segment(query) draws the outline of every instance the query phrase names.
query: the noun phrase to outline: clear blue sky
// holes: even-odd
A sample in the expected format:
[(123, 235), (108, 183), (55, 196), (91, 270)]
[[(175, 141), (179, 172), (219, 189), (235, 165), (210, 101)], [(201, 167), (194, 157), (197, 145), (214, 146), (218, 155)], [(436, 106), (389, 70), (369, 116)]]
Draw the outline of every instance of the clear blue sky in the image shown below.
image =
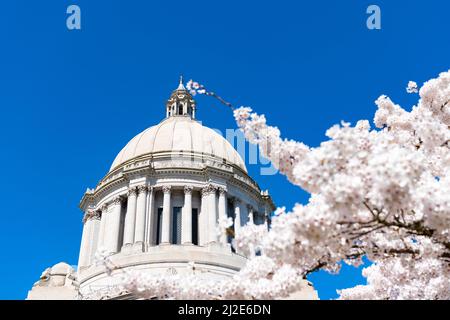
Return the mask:
[[(316, 145), (323, 140), (325, 129), (342, 120), (354, 122), (363, 118), (372, 119), (375, 108), (373, 101), (382, 93), (407, 106), (414, 104), (414, 97), (407, 96), (404, 89), (409, 80), (424, 81), (449, 68), (450, 48), (448, 19), (450, 4), (446, 1), (256, 1), (149, 1), (73, 0), (35, 1), (9, 0), (2, 2), (0, 9), (0, 96), (1, 120), (0, 133), (2, 182), (0, 186), (1, 214), (0, 299), (22, 299), (45, 268), (60, 261), (76, 265), (82, 226), (78, 203), (87, 187), (94, 187), (107, 171), (117, 153), (136, 134), (164, 118), (164, 102), (176, 85), (180, 73), (203, 82), (234, 103), (248, 105), (267, 116), (270, 122), (279, 126), (285, 136)], [(306, 202), (307, 195), (287, 182), (283, 176), (259, 176), (259, 166), (249, 165), (249, 172), (263, 188), (269, 188), (277, 205), (290, 207), (296, 202)], [(310, 276), (322, 299), (336, 298), (336, 290), (364, 282), (358, 270), (346, 267), (340, 277), (319, 273)], [(200, 96), (198, 117), (205, 125), (223, 130), (235, 127), (231, 114), (224, 108), (217, 108), (211, 100)], [(68, 31), (65, 23), (66, 9), (69, 4), (78, 4), (82, 11), (82, 31)], [(374, 2), (382, 9), (382, 31), (371, 31), (366, 28), (366, 7)]]

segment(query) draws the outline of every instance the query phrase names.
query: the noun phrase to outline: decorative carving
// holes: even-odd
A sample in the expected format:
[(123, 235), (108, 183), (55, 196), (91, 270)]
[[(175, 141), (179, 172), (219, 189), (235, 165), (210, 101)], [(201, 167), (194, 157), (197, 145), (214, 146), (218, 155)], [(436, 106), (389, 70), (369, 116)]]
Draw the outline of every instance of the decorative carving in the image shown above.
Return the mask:
[(207, 184), (203, 189), (202, 187), (202, 195), (204, 195), (205, 196), (216, 192), (217, 188), (217, 187), (211, 184)]
[(85, 223), (89, 220), (94, 216), (95, 212), (94, 210), (87, 210), (84, 215), (82, 221), (84, 223)]
[(97, 210), (89, 210), (84, 214), (83, 219), (83, 223), (91, 219), (95, 219), (99, 220), (101, 217), (101, 212)]
[(58, 263), (52, 267), (47, 269), (41, 274), (40, 279), (33, 285), (33, 289), (36, 287), (69, 287), (75, 290), (78, 290), (78, 285), (76, 282), (76, 272), (72, 267), (65, 263)]
[(136, 196), (137, 194), (137, 189), (134, 187), (129, 189), (127, 194), (129, 198), (131, 196)]
[(172, 267), (171, 267), (167, 269), (166, 268), (166, 273), (169, 275), (176, 275), (178, 273), (176, 269)]
[(102, 210), (99, 209), (97, 210), (96, 211), (99, 219), (101, 219), (103, 214)]
[(146, 185), (141, 185), (137, 187), (137, 188), (139, 194), (147, 192), (148, 188)]
[(225, 188), (221, 187), (219, 187), (218, 190), (220, 195), (226, 195), (227, 190)]
[(122, 203), (123, 199), (121, 196), (118, 196), (116, 197), (112, 200), (112, 203), (115, 205), (120, 205)]
[(100, 209), (102, 212), (102, 213), (106, 213), (108, 209), (108, 205), (106, 203), (102, 205)]
[(93, 212), (92, 218), (98, 220), (102, 219), (101, 218), (101, 212), (97, 210)]
[(165, 185), (163, 187), (162, 185), (162, 190), (164, 194), (169, 194), (171, 191), (171, 186)]
[(190, 185), (186, 185), (185, 187), (184, 185), (184, 193), (187, 194), (192, 194), (193, 188), (194, 187)]

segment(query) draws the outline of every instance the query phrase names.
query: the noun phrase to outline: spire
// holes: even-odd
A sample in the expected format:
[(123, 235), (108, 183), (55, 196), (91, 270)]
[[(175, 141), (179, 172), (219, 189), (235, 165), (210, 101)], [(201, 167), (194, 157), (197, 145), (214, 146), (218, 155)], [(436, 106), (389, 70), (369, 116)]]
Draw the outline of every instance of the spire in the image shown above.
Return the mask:
[(186, 90), (186, 89), (183, 84), (183, 77), (184, 76), (180, 75), (179, 85), (177, 89), (178, 90)]

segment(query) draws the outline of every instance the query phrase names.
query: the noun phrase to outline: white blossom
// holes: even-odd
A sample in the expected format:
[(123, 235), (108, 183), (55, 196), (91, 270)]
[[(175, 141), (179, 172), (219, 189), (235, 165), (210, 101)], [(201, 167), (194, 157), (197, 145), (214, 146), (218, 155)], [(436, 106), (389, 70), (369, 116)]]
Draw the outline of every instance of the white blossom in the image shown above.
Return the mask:
[(408, 93), (418, 93), (418, 87), (417, 83), (413, 81), (409, 81), (408, 85), (406, 89)]
[[(198, 299), (269, 299), (283, 297), (301, 288), (301, 279), (320, 268), (338, 274), (342, 262), (356, 266), (361, 265), (363, 255), (374, 263), (363, 271), (367, 284), (340, 291), (341, 299), (450, 299), (450, 72), (444, 72), (437, 78), (426, 82), (420, 90), (418, 103), (409, 112), (384, 95), (376, 101), (377, 109), (374, 119), (375, 129), (365, 120), (359, 121), (353, 126), (348, 123), (334, 126), (325, 133), (329, 139), (314, 148), (293, 140), (283, 139), (278, 128), (267, 125), (265, 116), (254, 113), (251, 108), (243, 107), (233, 111), (237, 124), (250, 142), (258, 145), (263, 156), (271, 160), (273, 165), (295, 185), (309, 192), (311, 196), (307, 205), (297, 204), (289, 213), (284, 207), (276, 210), (269, 232), (252, 224), (243, 228), (235, 240), (236, 247), (250, 257), (246, 266), (232, 278), (215, 282), (208, 282), (195, 275), (153, 278), (137, 275), (130, 276), (128, 289), (146, 296)], [(188, 90), (206, 90), (203, 86), (190, 82)], [(409, 82), (407, 92), (418, 92), (417, 84)], [(223, 220), (220, 224), (222, 230), (227, 223)], [(257, 249), (262, 255), (255, 255)]]

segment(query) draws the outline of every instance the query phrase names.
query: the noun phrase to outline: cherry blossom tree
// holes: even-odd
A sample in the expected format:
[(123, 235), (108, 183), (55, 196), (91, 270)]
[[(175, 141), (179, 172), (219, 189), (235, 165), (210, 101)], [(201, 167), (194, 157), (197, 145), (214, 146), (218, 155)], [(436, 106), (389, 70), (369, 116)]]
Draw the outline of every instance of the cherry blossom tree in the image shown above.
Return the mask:
[[(386, 96), (378, 97), (373, 129), (367, 120), (358, 121), (354, 126), (344, 122), (329, 129), (326, 133), (328, 139), (315, 148), (293, 140), (283, 139), (278, 128), (267, 124), (265, 116), (255, 113), (248, 107), (233, 108), (230, 104), (198, 83), (191, 81), (186, 85), (192, 94), (203, 94), (215, 97), (232, 109), (238, 126), (250, 142), (259, 146), (261, 152), (292, 184), (312, 194), (307, 204), (297, 204), (290, 210), (278, 208), (269, 231), (260, 226), (248, 225), (235, 239), (235, 246), (250, 257), (248, 264), (234, 278), (213, 283), (201, 281), (193, 275), (185, 277), (147, 278), (142, 274), (127, 273), (125, 281), (126, 289), (146, 297), (198, 298), (215, 299), (268, 299), (284, 297), (302, 287), (302, 280), (309, 274), (321, 269), (338, 274), (342, 262), (355, 266), (361, 265), (364, 256), (373, 263), (362, 271), (368, 284), (340, 291), (340, 299), (450, 299), (450, 71), (448, 71), (425, 83), (421, 88), (413, 81), (408, 84), (407, 93), (419, 94), (418, 104), (409, 111), (396, 104)], [(253, 255), (256, 249), (261, 255)]]

